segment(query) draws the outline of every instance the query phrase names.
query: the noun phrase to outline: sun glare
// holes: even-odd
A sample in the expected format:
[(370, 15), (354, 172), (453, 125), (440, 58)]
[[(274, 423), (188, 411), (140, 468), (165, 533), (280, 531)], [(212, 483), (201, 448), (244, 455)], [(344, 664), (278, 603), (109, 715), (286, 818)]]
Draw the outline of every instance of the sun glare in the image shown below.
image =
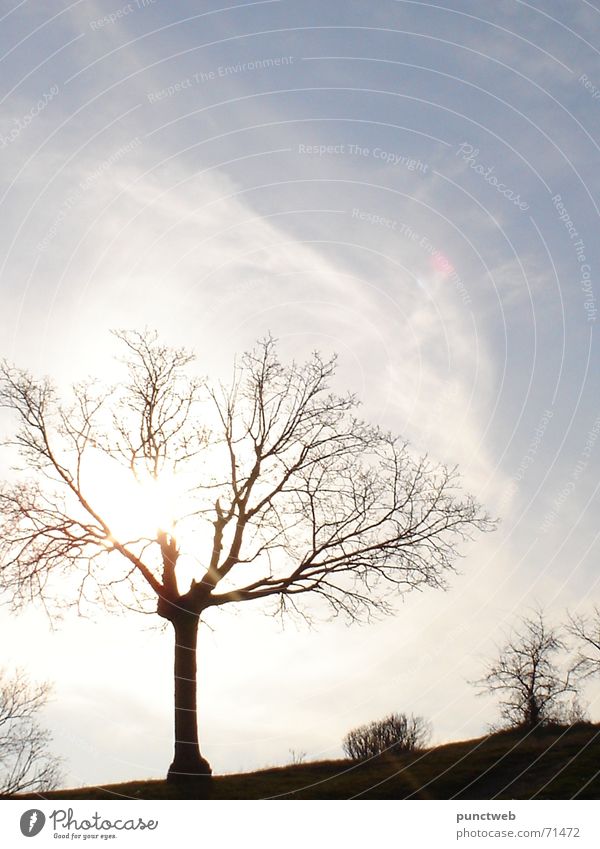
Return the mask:
[(98, 457), (88, 469), (88, 487), (91, 493), (90, 501), (94, 508), (109, 526), (115, 538), (124, 542), (147, 538), (154, 539), (159, 530), (170, 532), (174, 531), (177, 520), (182, 514), (182, 495), (179, 481), (175, 475), (166, 473), (162, 474), (156, 479), (150, 475), (136, 478), (131, 471), (104, 457)]

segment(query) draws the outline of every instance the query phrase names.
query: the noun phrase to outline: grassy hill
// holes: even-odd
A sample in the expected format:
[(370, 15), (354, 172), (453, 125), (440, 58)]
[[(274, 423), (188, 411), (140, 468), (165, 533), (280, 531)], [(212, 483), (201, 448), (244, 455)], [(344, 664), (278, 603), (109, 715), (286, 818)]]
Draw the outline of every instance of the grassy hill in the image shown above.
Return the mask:
[[(211, 784), (210, 799), (260, 799), (269, 798), (324, 799), (374, 798), (381, 799), (531, 799), (600, 798), (600, 725), (583, 724), (569, 728), (548, 728), (529, 735), (513, 732), (504, 732), (478, 739), (442, 745), (422, 752), (398, 756), (381, 756), (363, 764), (344, 760), (314, 762), (262, 770), (252, 773), (216, 776)], [(44, 794), (47, 799), (142, 799), (197, 798), (197, 792), (182, 792), (163, 781), (140, 781), (127, 783), (60, 791)]]

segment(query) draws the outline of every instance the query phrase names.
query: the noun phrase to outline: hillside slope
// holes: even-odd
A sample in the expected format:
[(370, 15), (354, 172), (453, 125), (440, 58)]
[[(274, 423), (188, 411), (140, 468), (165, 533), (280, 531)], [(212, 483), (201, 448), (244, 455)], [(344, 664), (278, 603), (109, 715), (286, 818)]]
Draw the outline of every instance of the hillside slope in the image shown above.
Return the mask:
[[(600, 725), (585, 724), (569, 728), (546, 729), (535, 734), (501, 733), (479, 739), (442, 745), (417, 754), (380, 757), (366, 763), (355, 763), (344, 760), (317, 762), (267, 769), (251, 773), (215, 776), (209, 797), (219, 799), (262, 799), (267, 798), (334, 799), (364, 798), (373, 799), (532, 799), (595, 799), (600, 798)], [(194, 798), (199, 794), (192, 792), (178, 793), (177, 789), (163, 781), (145, 781), (59, 791), (43, 794), (47, 799)]]

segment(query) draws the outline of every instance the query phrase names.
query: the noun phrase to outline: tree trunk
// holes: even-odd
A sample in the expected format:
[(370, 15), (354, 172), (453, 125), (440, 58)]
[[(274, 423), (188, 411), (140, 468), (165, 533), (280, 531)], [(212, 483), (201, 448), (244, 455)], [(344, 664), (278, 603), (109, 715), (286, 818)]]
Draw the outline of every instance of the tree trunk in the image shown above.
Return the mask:
[(197, 684), (197, 668), (196, 657), (199, 616), (182, 612), (176, 615), (172, 621), (175, 637), (174, 681), (175, 712), (174, 733), (175, 733), (174, 758), (167, 775), (167, 781), (181, 783), (202, 780), (208, 781), (211, 774), (210, 764), (201, 756), (198, 739), (196, 698)]
[(541, 720), (541, 711), (535, 696), (531, 695), (528, 700), (526, 725), (529, 729), (534, 730), (537, 728)]

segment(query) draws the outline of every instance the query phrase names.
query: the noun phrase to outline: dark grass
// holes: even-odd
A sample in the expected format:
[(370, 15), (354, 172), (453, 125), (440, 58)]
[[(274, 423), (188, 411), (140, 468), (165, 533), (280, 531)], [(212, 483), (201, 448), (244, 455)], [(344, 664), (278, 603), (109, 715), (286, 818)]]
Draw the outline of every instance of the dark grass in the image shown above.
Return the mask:
[(479, 739), (447, 744), (417, 753), (394, 756), (380, 756), (366, 763), (355, 763), (345, 760), (314, 762), (261, 770), (251, 773), (214, 776), (209, 789), (176, 787), (162, 780), (133, 782), (50, 792), (42, 795), (18, 797), (30, 798), (98, 800), (103, 799), (174, 799), (181, 798), (246, 799), (284, 798), (289, 799), (533, 799), (600, 799), (600, 725), (581, 724), (569, 728), (559, 727), (544, 728), (531, 734), (520, 732), (501, 732)]

